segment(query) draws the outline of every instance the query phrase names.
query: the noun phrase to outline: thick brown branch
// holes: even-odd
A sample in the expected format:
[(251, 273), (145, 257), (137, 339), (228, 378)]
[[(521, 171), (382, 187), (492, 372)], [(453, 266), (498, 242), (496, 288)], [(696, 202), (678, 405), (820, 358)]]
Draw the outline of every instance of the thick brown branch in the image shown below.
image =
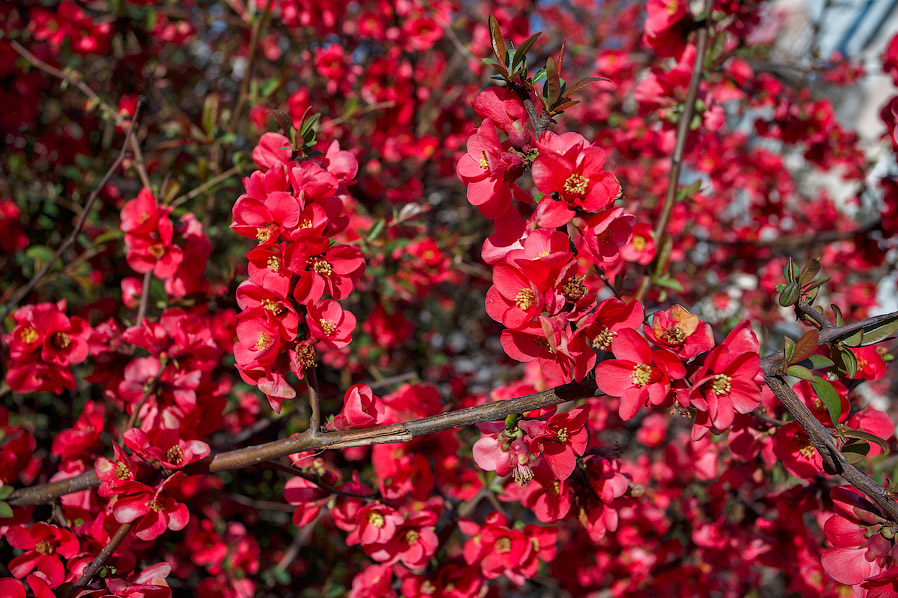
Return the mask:
[[(586, 380), (579, 383), (573, 383), (516, 398), (493, 402), (432, 416), (414, 421), (371, 428), (322, 433), (314, 437), (306, 433), (264, 444), (221, 453), (194, 464), (184, 471), (189, 474), (211, 473), (245, 468), (302, 451), (345, 448), (397, 442), (407, 442), (416, 437), (489, 421), (500, 421), (512, 414), (525, 412), (598, 395), (594, 381)], [(101, 482), (92, 471), (68, 479), (16, 491), (7, 502), (14, 507), (42, 504), (62, 495), (98, 487)]]
[(796, 305), (796, 311), (801, 315), (808, 317), (819, 325), (821, 329), (833, 328), (833, 324), (828, 320), (818, 311), (812, 307), (808, 303), (805, 299), (801, 299)]
[(802, 426), (807, 434), (811, 443), (822, 457), (825, 470), (831, 474), (837, 474), (871, 499), (893, 521), (898, 522), (898, 505), (890, 491), (879, 485), (849, 462), (836, 446), (830, 433), (814, 416), (807, 407), (794, 392), (781, 375), (765, 373), (765, 382), (788, 410)]

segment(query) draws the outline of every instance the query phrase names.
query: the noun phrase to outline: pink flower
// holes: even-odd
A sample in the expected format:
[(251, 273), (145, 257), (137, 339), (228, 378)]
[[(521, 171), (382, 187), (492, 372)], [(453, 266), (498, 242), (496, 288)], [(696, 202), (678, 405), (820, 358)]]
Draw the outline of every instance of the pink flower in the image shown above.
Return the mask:
[(346, 392), (344, 398), (344, 406), (340, 413), (334, 418), (333, 425), (335, 429), (340, 430), (354, 428), (366, 428), (378, 425), (384, 422), (386, 415), (384, 402), (378, 396), (374, 395), (370, 387), (364, 384), (357, 384), (350, 387)]
[(334, 348), (342, 348), (349, 344), (352, 339), (351, 335), (356, 326), (356, 318), (351, 312), (343, 310), (337, 301), (329, 299), (319, 304), (312, 304), (307, 306), (308, 312), (307, 324), (312, 337), (319, 340), (324, 346)]
[(23, 554), (11, 560), (8, 567), (11, 574), (21, 579), (33, 571), (37, 571), (45, 575), (53, 586), (61, 584), (65, 578), (65, 568), (60, 560), (60, 556), (70, 560), (81, 550), (78, 540), (72, 532), (39, 521), (29, 528), (20, 525), (12, 527), (6, 532), (6, 540), (12, 546), (25, 551)]
[(183, 474), (179, 471), (166, 479), (154, 489), (135, 481), (124, 483), (121, 492), (112, 505), (114, 518), (120, 523), (136, 522), (134, 529), (135, 535), (142, 540), (153, 540), (169, 529), (175, 531), (183, 529), (189, 521), (189, 511), (185, 505), (175, 500), (170, 494), (172, 488), (177, 486)]
[(260, 168), (263, 172), (268, 170), (274, 165), (278, 163), (287, 163), (290, 159), (292, 155), (292, 148), (289, 139), (280, 133), (268, 132), (262, 135), (252, 153), (253, 160)]

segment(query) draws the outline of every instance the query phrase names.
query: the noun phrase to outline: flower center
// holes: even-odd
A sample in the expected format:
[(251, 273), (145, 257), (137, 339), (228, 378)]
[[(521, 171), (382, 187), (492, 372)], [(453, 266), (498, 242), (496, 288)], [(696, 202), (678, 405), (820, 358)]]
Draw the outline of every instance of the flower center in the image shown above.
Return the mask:
[(603, 327), (601, 331), (596, 335), (591, 344), (596, 349), (605, 350), (610, 346), (613, 339), (617, 333), (611, 330), (607, 327)]
[(802, 456), (809, 459), (813, 458), (814, 454), (816, 450), (810, 441), (809, 437), (803, 433), (798, 433), (792, 438), (798, 451)]
[(332, 266), (327, 262), (316, 257), (313, 263), (313, 268), (316, 273), (326, 276), (330, 276), (333, 270)]
[(718, 395), (728, 394), (731, 390), (731, 377), (724, 374), (716, 374), (711, 388), (713, 392)]
[(565, 182), (563, 188), (569, 194), (576, 196), (582, 196), (586, 191), (589, 181), (587, 178), (577, 174), (571, 174)]
[(666, 342), (671, 345), (679, 345), (683, 343), (687, 336), (687, 335), (677, 324), (664, 330), (663, 337)]
[(503, 537), (496, 541), (495, 545), (495, 549), (497, 553), (503, 554), (507, 553), (511, 551), (511, 541), (508, 537)]
[(271, 341), (271, 336), (264, 332), (259, 332), (256, 343), (253, 348), (254, 351), (262, 351), (267, 348)]
[(130, 469), (127, 464), (118, 461), (114, 471), (115, 478), (121, 481), (130, 479)]
[(639, 387), (642, 387), (648, 384), (652, 381), (653, 374), (652, 367), (647, 364), (636, 364), (630, 377), (633, 384)]
[(45, 540), (40, 540), (35, 546), (35, 551), (43, 555), (48, 555), (52, 554), (56, 551), (53, 546), (49, 541)]
[(527, 288), (521, 289), (515, 298), (515, 305), (524, 311), (528, 310), (535, 305), (536, 301), (535, 293), (532, 289)]
[(600, 244), (610, 242), (612, 239), (612, 235), (611, 231), (607, 229), (596, 235), (596, 242)]
[(256, 237), (258, 241), (263, 243), (267, 242), (271, 238), (272, 232), (268, 227), (264, 229), (257, 229)]
[(645, 237), (639, 235), (635, 235), (632, 240), (632, 245), (636, 251), (642, 251), (645, 249), (647, 242)]
[(518, 485), (522, 487), (527, 486), (534, 476), (532, 470), (526, 460), (526, 458), (522, 458), (513, 471), (513, 478)]
[(384, 527), (385, 521), (383, 515), (377, 512), (370, 512), (368, 515), (368, 519), (369, 523), (375, 527), (380, 528)]
[(573, 276), (565, 282), (561, 289), (567, 301), (573, 303), (585, 296), (587, 289), (583, 282), (586, 277), (577, 276)]
[(312, 228), (312, 223), (311, 219), (305, 219), (299, 223), (298, 228), (303, 229), (307, 229)]
[(280, 261), (278, 257), (273, 256), (268, 258), (266, 265), (268, 270), (274, 271), (278, 271), (280, 268)]
[(536, 339), (535, 339), (534, 343), (538, 348), (547, 352), (554, 355), (554, 351), (549, 343), (548, 339), (541, 337)]
[(159, 496), (154, 496), (150, 501), (145, 504), (145, 506), (149, 507), (152, 511), (157, 512), (162, 510), (163, 506), (162, 502)]
[(178, 465), (182, 463), (184, 457), (183, 452), (179, 446), (175, 445), (170, 447), (166, 453), (166, 460), (174, 465)]
[(410, 546), (414, 545), (417, 543), (420, 536), (416, 530), (409, 530), (405, 533), (404, 538), (405, 542)]
[(322, 329), (327, 336), (331, 336), (333, 334), (337, 327), (335, 323), (331, 321), (322, 318), (318, 321)]
[(165, 252), (163, 244), (155, 244), (148, 247), (147, 251), (151, 255), (158, 260), (163, 256)]
[(563, 444), (567, 442), (569, 438), (567, 428), (562, 428), (557, 432), (556, 437), (559, 442)]
[(29, 344), (33, 343), (37, 339), (39, 335), (37, 331), (32, 327), (28, 326), (20, 331), (20, 338), (24, 343)]
[(316, 353), (314, 347), (310, 344), (306, 343), (302, 343), (296, 346), (296, 360), (297, 364), (306, 367), (311, 367), (315, 366), (315, 361)]
[(270, 299), (263, 299), (261, 302), (262, 307), (271, 312), (275, 317), (283, 313), (284, 309), (277, 301)]
[(67, 333), (63, 332), (56, 332), (53, 336), (53, 343), (56, 348), (61, 349), (65, 349), (71, 345), (71, 337)]
[(485, 169), (489, 169), (489, 164), (486, 152), (482, 150), (479, 164), (481, 168)]
[(427, 595), (433, 595), (437, 589), (429, 580), (425, 580), (422, 584), (420, 588), (421, 592)]

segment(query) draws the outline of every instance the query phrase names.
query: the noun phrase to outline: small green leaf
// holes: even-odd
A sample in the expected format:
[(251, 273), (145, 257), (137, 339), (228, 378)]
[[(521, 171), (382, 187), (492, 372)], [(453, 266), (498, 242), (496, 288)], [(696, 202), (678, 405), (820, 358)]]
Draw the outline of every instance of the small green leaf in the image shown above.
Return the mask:
[(835, 318), (835, 326), (840, 327), (844, 325), (844, 321), (842, 313), (840, 308), (836, 304), (831, 304), (831, 308), (834, 314)]
[(843, 366), (847, 376), (853, 378), (857, 372), (857, 360), (855, 354), (849, 348), (845, 348), (840, 351), (840, 355)]
[(790, 281), (780, 295), (779, 300), (779, 304), (784, 307), (788, 307), (795, 304), (798, 300), (800, 296), (800, 288), (798, 284)]
[(787, 364), (791, 363), (795, 348), (795, 344), (793, 340), (788, 337), (784, 337), (784, 363)]
[(841, 342), (850, 347), (856, 347), (860, 346), (863, 341), (863, 328), (854, 333), (848, 337), (841, 340)]
[(880, 446), (883, 450), (884, 454), (888, 454), (890, 451), (888, 443), (883, 439), (871, 433), (863, 431), (850, 429), (842, 430), (845, 437), (857, 438), (872, 442)]
[(385, 227), (385, 221), (382, 217), (373, 224), (366, 237), (369, 242), (374, 240), (378, 238), (383, 231)]
[(13, 512), (11, 507), (5, 502), (0, 502), (0, 518), (9, 518), (13, 517)]
[(526, 54), (530, 49), (537, 39), (541, 36), (541, 32), (538, 32), (527, 39), (517, 48), (512, 63), (513, 70), (519, 62), (524, 62), (526, 58)]
[(806, 293), (816, 289), (820, 287), (831, 280), (831, 276), (825, 276), (814, 281), (808, 285), (805, 289)]
[(880, 323), (870, 327), (865, 327), (863, 334), (862, 343), (865, 345), (877, 343), (895, 334), (898, 329), (898, 317)]
[(846, 457), (849, 463), (856, 464), (864, 460), (869, 452), (871, 446), (866, 441), (859, 439), (853, 439), (845, 443), (840, 450)]
[(783, 273), (785, 278), (787, 282), (793, 282), (795, 279), (795, 267), (792, 258), (788, 258), (790, 259), (784, 264)]
[(0, 486), (0, 500), (5, 500), (11, 496), (14, 491), (13, 487), (9, 485)]
[(651, 282), (656, 285), (664, 288), (668, 288), (674, 290), (678, 292), (683, 292), (684, 288), (682, 284), (677, 280), (667, 275), (660, 278), (655, 279)]
[(785, 371), (786, 374), (792, 376), (808, 381), (813, 381), (815, 377), (813, 373), (805, 367), (796, 364), (788, 367)]
[(820, 400), (825, 404), (827, 408), (833, 423), (838, 422), (841, 413), (842, 405), (841, 400), (837, 392), (831, 383), (826, 379), (819, 377), (814, 377), (811, 383), (813, 389)]
[(812, 365), (812, 369), (826, 368), (831, 367), (835, 364), (833, 361), (827, 357), (819, 354), (811, 354), (808, 358)]

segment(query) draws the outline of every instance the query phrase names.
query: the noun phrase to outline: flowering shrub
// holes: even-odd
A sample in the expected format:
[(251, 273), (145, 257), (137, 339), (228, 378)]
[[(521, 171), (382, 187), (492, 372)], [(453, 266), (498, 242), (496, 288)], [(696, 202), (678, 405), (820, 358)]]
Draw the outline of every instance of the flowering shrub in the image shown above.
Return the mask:
[[(798, 78), (770, 65), (790, 39), (768, 3), (653, 1), (645, 3), (384, 1), (66, 2), (0, 6), (1, 131), (8, 149), (0, 159), (0, 239), (2, 334), (0, 408), (0, 595), (68, 598), (201, 596), (241, 598), (283, 595), (373, 597), (595, 596), (898, 595), (898, 504), (893, 493), (893, 343), (898, 317), (880, 297), (893, 290), (898, 186), (891, 175), (898, 146), (898, 96), (881, 108), (882, 131), (853, 130), (840, 123), (838, 97), (869, 76), (855, 56), (820, 59), (820, 22)], [(898, 35), (883, 48), (882, 71), (898, 84)], [(891, 167), (874, 169), (867, 157), (875, 149)]]

